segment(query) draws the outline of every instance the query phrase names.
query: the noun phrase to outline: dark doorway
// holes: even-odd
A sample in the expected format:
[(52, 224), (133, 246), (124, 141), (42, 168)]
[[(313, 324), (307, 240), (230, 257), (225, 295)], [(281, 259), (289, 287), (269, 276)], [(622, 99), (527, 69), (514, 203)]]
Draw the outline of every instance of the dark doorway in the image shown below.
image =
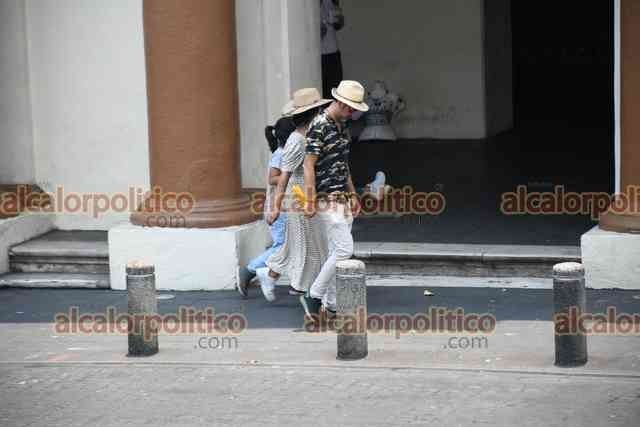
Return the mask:
[(525, 185), (528, 191), (552, 192), (555, 186), (562, 186), (566, 192), (614, 192), (614, 113), (613, 84), (614, 63), (613, 2), (543, 1), (534, 2), (511, 1), (513, 72), (514, 128), (481, 141), (455, 141), (415, 140), (390, 143), (354, 143), (352, 151), (352, 172), (357, 183), (369, 182), (378, 169), (387, 171), (391, 186), (412, 185), (416, 191), (431, 191), (442, 189), (447, 199), (447, 210), (436, 217), (369, 218), (356, 221), (353, 232), (357, 241), (388, 241), (405, 242), (546, 245), (579, 245), (581, 235), (597, 223), (590, 217), (582, 215), (530, 215), (508, 216), (499, 211), (502, 194)]
[(542, 1), (532, 2), (513, 1), (511, 5), (513, 44), (514, 108), (516, 125), (527, 124), (532, 121), (555, 121), (580, 127), (610, 128), (613, 120), (613, 69), (614, 65), (613, 38), (613, 5), (610, 1), (590, 2), (565, 1), (561, 2)]
[[(574, 1), (553, 2), (546, 0), (535, 2), (512, 1), (513, 61), (513, 90), (515, 130), (524, 136), (513, 148), (530, 155), (522, 165), (524, 173), (535, 175), (534, 168), (548, 176), (565, 177), (575, 182), (559, 182), (565, 185), (577, 185), (576, 191), (614, 191), (614, 101), (613, 78), (614, 69), (613, 2), (605, 1), (587, 3)], [(540, 136), (539, 138), (526, 138), (526, 134)]]

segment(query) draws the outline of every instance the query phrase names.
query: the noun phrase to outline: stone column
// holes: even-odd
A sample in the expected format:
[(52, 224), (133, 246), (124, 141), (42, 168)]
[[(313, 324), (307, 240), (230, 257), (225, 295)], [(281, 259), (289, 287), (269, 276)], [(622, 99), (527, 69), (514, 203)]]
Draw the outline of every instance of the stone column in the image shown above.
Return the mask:
[(586, 364), (588, 359), (587, 350), (587, 335), (577, 327), (572, 329), (571, 325), (579, 324), (580, 317), (586, 313), (586, 298), (584, 269), (581, 264), (569, 262), (555, 265), (553, 269), (553, 281), (554, 319), (555, 362), (556, 366), (569, 367), (580, 366)]
[[(151, 187), (160, 189), (162, 194), (189, 192), (195, 202), (191, 212), (176, 221), (175, 212), (165, 212), (151, 199), (131, 216), (131, 223), (138, 225), (151, 225), (149, 220), (153, 215), (153, 225), (212, 228), (244, 224), (254, 221), (259, 216), (252, 211), (250, 197), (241, 191), (238, 97), (234, 0), (144, 0), (143, 8), (148, 106)], [(158, 216), (164, 216), (164, 221), (158, 221)]]
[(367, 326), (367, 294), (365, 272), (365, 266), (363, 262), (358, 260), (344, 260), (338, 262), (336, 266), (337, 318), (339, 324), (337, 338), (337, 359), (342, 360), (358, 360), (364, 358), (368, 355)]
[(600, 220), (600, 228), (608, 231), (625, 232), (640, 232), (640, 204), (638, 192), (633, 187), (640, 187), (640, 121), (637, 116), (640, 111), (640, 2), (636, 0), (621, 0), (621, 71), (621, 110), (620, 114), (621, 134), (620, 168), (621, 184), (621, 193), (625, 194), (629, 202), (629, 206), (622, 212), (611, 210), (603, 215)]
[(150, 356), (156, 354), (159, 348), (158, 339), (158, 332), (159, 324), (155, 280), (155, 268), (151, 265), (147, 265), (137, 262), (131, 262), (126, 269), (126, 279), (128, 295), (128, 357)]

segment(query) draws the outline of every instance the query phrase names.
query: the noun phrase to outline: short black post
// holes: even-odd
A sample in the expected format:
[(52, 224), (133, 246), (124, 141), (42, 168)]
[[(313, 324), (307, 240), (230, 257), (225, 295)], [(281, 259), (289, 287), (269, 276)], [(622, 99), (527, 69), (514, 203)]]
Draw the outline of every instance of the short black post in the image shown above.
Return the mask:
[(587, 364), (587, 338), (585, 331), (581, 330), (582, 323), (579, 319), (586, 310), (586, 297), (584, 271), (582, 264), (576, 263), (562, 263), (554, 266), (553, 273), (554, 321), (555, 343), (555, 365), (562, 367), (573, 367)]
[(128, 356), (132, 357), (149, 356), (156, 354), (159, 350), (158, 341), (158, 327), (157, 304), (155, 284), (155, 271), (154, 266), (137, 263), (127, 265), (126, 272), (126, 279), (128, 295)]
[(356, 260), (338, 261), (336, 266), (337, 316), (338, 325), (337, 330), (337, 358), (341, 360), (357, 360), (365, 358), (368, 354), (367, 331), (367, 311), (365, 266), (363, 262)]

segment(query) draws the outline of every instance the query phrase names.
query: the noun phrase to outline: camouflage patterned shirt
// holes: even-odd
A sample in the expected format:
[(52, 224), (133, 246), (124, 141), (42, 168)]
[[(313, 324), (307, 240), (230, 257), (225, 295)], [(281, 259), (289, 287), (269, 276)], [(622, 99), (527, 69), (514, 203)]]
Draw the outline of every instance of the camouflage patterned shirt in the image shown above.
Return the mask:
[(323, 110), (314, 119), (310, 125), (307, 135), (306, 153), (319, 156), (315, 166), (316, 178), (316, 192), (327, 194), (338, 191), (347, 192), (347, 184), (350, 173), (348, 162), (351, 138), (349, 131), (344, 123), (339, 129), (337, 123)]

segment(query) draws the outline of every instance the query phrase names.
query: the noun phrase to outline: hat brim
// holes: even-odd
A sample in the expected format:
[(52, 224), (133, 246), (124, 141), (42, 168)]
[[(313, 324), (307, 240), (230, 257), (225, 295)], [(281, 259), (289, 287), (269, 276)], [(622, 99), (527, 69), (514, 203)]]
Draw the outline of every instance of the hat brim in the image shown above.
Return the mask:
[(365, 103), (364, 102), (360, 102), (360, 103), (352, 101), (339, 95), (336, 88), (332, 88), (332, 96), (337, 100), (348, 105), (353, 108), (357, 110), (362, 112), (366, 112), (369, 110), (369, 106)]
[(288, 102), (283, 109), (282, 114), (284, 116), (289, 117), (306, 112), (307, 111), (327, 104), (333, 101), (329, 99), (321, 99), (312, 104), (295, 108), (293, 100)]

